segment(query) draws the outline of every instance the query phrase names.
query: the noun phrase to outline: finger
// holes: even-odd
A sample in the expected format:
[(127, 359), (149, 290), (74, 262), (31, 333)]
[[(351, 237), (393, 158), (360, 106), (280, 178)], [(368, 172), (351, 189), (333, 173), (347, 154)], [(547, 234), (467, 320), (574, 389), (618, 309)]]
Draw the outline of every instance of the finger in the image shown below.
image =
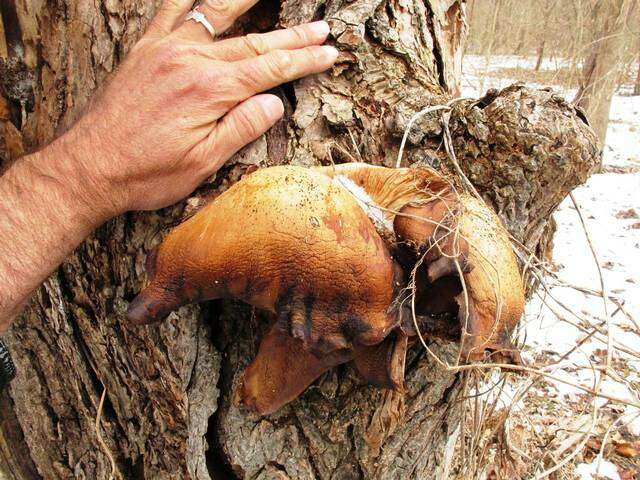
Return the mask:
[[(218, 124), (205, 142), (203, 142), (198, 150), (194, 151), (194, 155), (200, 155), (205, 162), (209, 162), (211, 172), (215, 172), (219, 167), (235, 153), (243, 147), (261, 136), (282, 117), (284, 110), (282, 102), (277, 96), (269, 94), (260, 94), (252, 97), (239, 104), (227, 113)], [(213, 156), (218, 161), (211, 163), (210, 160)]]
[(232, 72), (240, 86), (237, 91), (238, 98), (244, 98), (305, 76), (324, 71), (335, 63), (339, 52), (333, 46), (312, 46), (295, 50), (274, 50), (260, 56), (231, 63)]
[[(219, 35), (230, 27), (240, 15), (244, 13), (255, 4), (258, 0), (203, 0), (198, 7), (198, 11), (202, 13), (215, 30), (216, 35)], [(175, 32), (177, 36), (186, 39), (197, 41), (209, 42), (212, 40), (211, 35), (204, 26), (193, 20), (189, 20), (184, 22)]]
[(193, 0), (164, 0), (152, 22), (148, 30), (148, 34), (168, 35), (184, 17), (191, 8), (193, 4)]
[(211, 46), (215, 58), (227, 61), (237, 61), (262, 55), (274, 50), (292, 50), (314, 45), (321, 45), (326, 39), (330, 30), (329, 26), (325, 21), (320, 21), (262, 34), (250, 34), (242, 37), (230, 38), (217, 42)]

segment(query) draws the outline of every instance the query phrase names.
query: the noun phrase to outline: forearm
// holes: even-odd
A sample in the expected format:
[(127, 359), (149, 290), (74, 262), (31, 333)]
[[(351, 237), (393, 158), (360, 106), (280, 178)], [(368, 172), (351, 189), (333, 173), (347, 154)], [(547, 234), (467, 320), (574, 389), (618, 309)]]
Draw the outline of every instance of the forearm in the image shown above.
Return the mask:
[(92, 231), (109, 217), (109, 212), (92, 206), (89, 189), (82, 185), (82, 175), (73, 170), (79, 165), (76, 159), (72, 159), (63, 139), (53, 143), (46, 149), (18, 160), (0, 179), (0, 332), (5, 331), (13, 318), (32, 293)]
[[(317, 22), (274, 32), (211, 42), (211, 35), (197, 22), (185, 22), (184, 18), (194, 2), (190, 0), (166, 0), (153, 24), (85, 114), (66, 134), (41, 152), (22, 158), (0, 178), (0, 333), (7, 328), (12, 318), (30, 295), (93, 229), (112, 216), (127, 210), (150, 210), (165, 207), (185, 197), (242, 147), (260, 137), (283, 115), (284, 107), (278, 96), (261, 93), (287, 82), (328, 69), (338, 58), (338, 50), (322, 45), (330, 31), (327, 22)], [(202, 4), (220, 34), (256, 0), (216, 1), (216, 8)]]

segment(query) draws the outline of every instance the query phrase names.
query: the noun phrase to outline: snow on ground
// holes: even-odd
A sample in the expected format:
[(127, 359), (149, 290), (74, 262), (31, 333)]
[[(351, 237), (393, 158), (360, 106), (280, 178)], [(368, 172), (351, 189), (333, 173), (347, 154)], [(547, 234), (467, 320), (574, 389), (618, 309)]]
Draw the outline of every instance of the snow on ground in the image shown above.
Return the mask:
[[(514, 79), (489, 76), (485, 74), (507, 69), (518, 68), (530, 70), (534, 69), (537, 59), (534, 57), (524, 57), (512, 55), (495, 55), (488, 58), (481, 56), (468, 55), (464, 58), (463, 65), (462, 88), (462, 96), (476, 97), (485, 91), (490, 88), (503, 88), (513, 83)], [(541, 65), (541, 70), (552, 71), (556, 71), (561, 68), (571, 67), (568, 61), (560, 59), (544, 59)], [(556, 87), (559, 93), (564, 93), (562, 88)], [(527, 82), (528, 85), (535, 86), (532, 82)]]
[[(640, 322), (640, 96), (621, 95), (619, 91), (613, 99), (604, 157), (604, 173), (595, 174), (585, 184), (574, 191), (574, 196), (581, 210), (602, 270), (606, 290), (616, 301), (607, 303), (612, 336), (620, 348), (614, 350), (614, 362), (619, 362), (620, 379), (605, 379), (601, 388), (608, 395), (640, 403), (640, 361), (631, 354), (640, 355), (640, 330), (633, 322)], [(540, 289), (538, 297), (528, 303), (524, 331), (526, 335), (526, 355), (540, 363), (547, 364), (570, 352), (585, 335), (584, 330), (607, 322), (602, 297), (577, 290), (574, 286), (597, 292), (601, 291), (599, 274), (577, 212), (568, 197), (554, 214), (558, 227), (553, 252), (558, 278), (573, 287), (560, 286), (553, 278), (548, 278), (549, 292)], [(489, 88), (504, 88), (514, 80), (484, 73), (514, 67), (532, 69), (536, 58), (521, 58), (513, 56), (493, 56), (487, 65), (484, 57), (467, 56), (463, 68), (462, 96), (479, 97)], [(561, 362), (553, 373), (560, 378), (589, 387), (593, 387), (595, 372), (593, 365), (602, 365), (607, 347), (605, 334), (591, 339)], [(572, 405), (585, 407), (585, 393), (574, 387), (551, 380), (543, 392), (556, 403), (553, 407), (570, 415)], [(640, 410), (628, 406), (625, 411), (612, 409), (620, 419), (617, 426), (627, 423), (627, 432), (640, 434)], [(591, 478), (591, 466), (582, 463), (578, 478)], [(559, 61), (546, 61), (541, 68), (553, 70), (564, 64)], [(554, 87), (562, 95), (570, 101), (576, 91)], [(600, 398), (599, 405), (603, 406), (608, 402)], [(567, 320), (560, 321), (554, 311)], [(631, 355), (619, 350), (627, 349)]]
[[(471, 74), (477, 77), (487, 68), (492, 71), (508, 68), (520, 67), (529, 70), (533, 70), (536, 64), (537, 58), (532, 56), (527, 57), (515, 55), (491, 55), (488, 59), (484, 56), (476, 55), (467, 55), (464, 59), (464, 70), (463, 75), (467, 75)], [(540, 69), (554, 71), (564, 67), (570, 67), (571, 63), (568, 59), (557, 58), (544, 58)]]

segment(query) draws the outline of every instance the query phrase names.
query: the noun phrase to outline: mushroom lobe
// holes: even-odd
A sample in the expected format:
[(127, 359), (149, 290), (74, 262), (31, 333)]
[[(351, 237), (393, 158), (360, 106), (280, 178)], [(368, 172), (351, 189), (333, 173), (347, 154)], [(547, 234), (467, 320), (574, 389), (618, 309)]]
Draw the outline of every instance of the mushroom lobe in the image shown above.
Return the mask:
[[(484, 202), (467, 194), (459, 193), (438, 173), (428, 168), (390, 169), (362, 164), (346, 164), (322, 169), (326, 174), (337, 178), (345, 177), (365, 190), (371, 202), (384, 212), (392, 225), (395, 243), (394, 256), (401, 260), (407, 273), (415, 271), (416, 301), (421, 331), (429, 336), (460, 340), (462, 361), (481, 360), (488, 351), (494, 360), (520, 363), (519, 353), (511, 344), (511, 336), (524, 310), (524, 290), (520, 272), (508, 235), (499, 218)], [(407, 314), (401, 328), (410, 335), (416, 335), (412, 317)]]
[[(460, 195), (455, 201), (455, 209), (445, 209), (454, 213), (452, 222), (436, 214), (434, 206), (406, 206), (395, 219), (394, 228), (399, 237), (410, 242), (414, 246), (416, 253), (426, 252), (424, 272), (416, 283), (419, 311), (428, 316), (450, 313), (456, 316), (461, 346), (461, 356), (464, 361), (481, 360), (487, 351), (491, 352), (493, 359), (502, 362), (520, 363), (519, 354), (511, 343), (511, 336), (524, 310), (524, 290), (518, 266), (507, 234), (496, 215), (482, 202), (468, 195)], [(451, 329), (443, 325), (424, 325), (424, 317), (421, 323), (436, 336), (451, 337)], [(436, 203), (453, 202), (450, 196)], [(414, 218), (427, 218), (430, 222), (418, 222)]]
[[(429, 169), (390, 169), (357, 163), (332, 167), (310, 168), (287, 166), (265, 168), (246, 176), (172, 231), (147, 260), (148, 284), (129, 305), (128, 317), (138, 325), (159, 320), (186, 303), (222, 298), (235, 298), (271, 313), (272, 325), (262, 341), (257, 356), (242, 374), (235, 400), (265, 415), (294, 399), (321, 374), (336, 365), (350, 361), (368, 383), (403, 391), (404, 365), (408, 336), (417, 334), (412, 325), (400, 321), (399, 295), (407, 274), (418, 263), (424, 264), (417, 283), (419, 327), (434, 336), (455, 337), (449, 327), (445, 336), (433, 328), (435, 315), (454, 314), (464, 326), (461, 341), (465, 359), (476, 358), (487, 349), (503, 350), (522, 311), (522, 286), (516, 262), (499, 219), (483, 204), (471, 198), (455, 196), (445, 178)], [(463, 233), (459, 236), (448, 235), (454, 228)]]
[(302, 341), (306, 348), (319, 355), (350, 347), (352, 343), (371, 345), (379, 344), (398, 323), (398, 312), (393, 306), (396, 287), (400, 284), (401, 272), (367, 215), (351, 194), (340, 183), (317, 171), (300, 167), (283, 166), (260, 170), (245, 177), (171, 232), (157, 249), (148, 285), (130, 304), (128, 316), (134, 323), (145, 323), (161, 319), (182, 305), (192, 302), (221, 298), (235, 298), (275, 314), (282, 330)]

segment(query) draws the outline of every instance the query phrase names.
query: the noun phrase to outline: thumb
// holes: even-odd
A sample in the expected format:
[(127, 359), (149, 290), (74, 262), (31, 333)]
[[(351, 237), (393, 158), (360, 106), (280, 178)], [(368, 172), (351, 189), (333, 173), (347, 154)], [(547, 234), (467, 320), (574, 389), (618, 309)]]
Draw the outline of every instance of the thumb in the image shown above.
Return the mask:
[(215, 172), (221, 165), (240, 149), (258, 138), (279, 120), (285, 111), (281, 100), (277, 96), (270, 94), (261, 94), (249, 98), (232, 109), (220, 120), (212, 132), (208, 142), (208, 151), (204, 154), (210, 158), (212, 152), (218, 161), (216, 165), (211, 166)]

